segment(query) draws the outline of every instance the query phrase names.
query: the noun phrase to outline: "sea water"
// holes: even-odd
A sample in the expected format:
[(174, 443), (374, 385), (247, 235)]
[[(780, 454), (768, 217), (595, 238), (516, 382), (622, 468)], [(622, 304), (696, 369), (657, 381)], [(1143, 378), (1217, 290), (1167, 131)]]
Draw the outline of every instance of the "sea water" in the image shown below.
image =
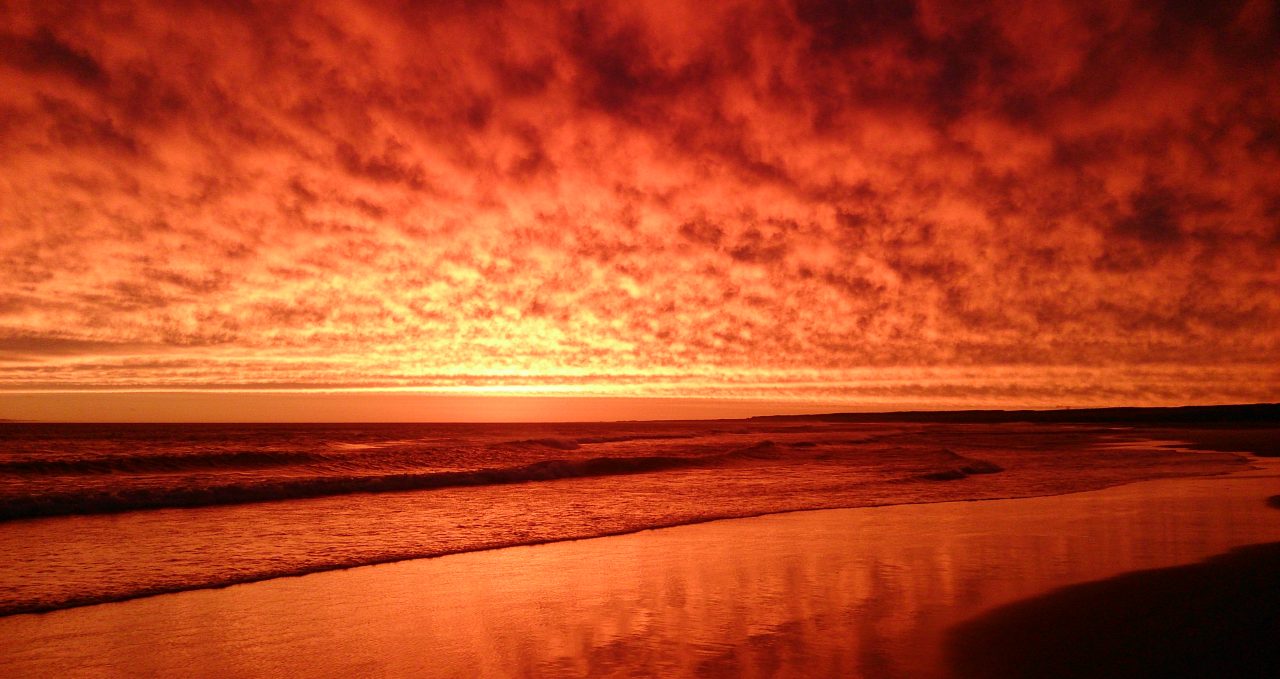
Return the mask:
[(1244, 458), (1224, 453), (1193, 453), (1144, 439), (1140, 430), (1069, 425), (860, 423), (794, 420), (582, 423), (578, 424), (134, 425), (3, 424), (0, 432), (0, 614), (32, 612), (384, 562), (526, 544), (593, 537), (703, 521), (798, 510), (1053, 494), (1101, 487), (1143, 478), (1211, 473), (1242, 468)]

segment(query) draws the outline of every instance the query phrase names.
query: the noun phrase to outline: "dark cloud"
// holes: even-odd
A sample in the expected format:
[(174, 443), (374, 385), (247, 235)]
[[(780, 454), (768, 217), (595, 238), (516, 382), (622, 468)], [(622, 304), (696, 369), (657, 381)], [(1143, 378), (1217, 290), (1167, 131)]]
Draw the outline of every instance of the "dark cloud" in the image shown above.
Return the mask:
[(577, 75), (575, 85), (583, 105), (640, 124), (658, 123), (659, 113), (669, 110), (672, 102), (716, 84), (719, 66), (710, 54), (692, 53), (674, 64), (663, 60), (655, 52), (652, 39), (640, 23), (626, 22), (613, 26), (607, 15), (584, 10), (577, 11), (570, 24), (567, 51)]
[(338, 144), (336, 150), (336, 158), (340, 166), (350, 174), (380, 182), (402, 183), (414, 190), (423, 190), (427, 188), (425, 172), (421, 166), (403, 159), (403, 151), (398, 144), (390, 144), (379, 153), (364, 155), (357, 151), (352, 144), (344, 141)]
[(140, 345), (136, 343), (94, 340), (64, 337), (49, 334), (39, 335), (15, 335), (0, 336), (0, 357), (10, 360), (16, 357), (26, 357), (33, 359), (51, 356), (81, 355), (96, 356), (158, 349), (156, 345)]
[(795, 16), (810, 32), (810, 47), (817, 52), (842, 52), (852, 49), (901, 40), (912, 41), (918, 38), (916, 21), (917, 9), (915, 0), (871, 0), (857, 3), (838, 0), (796, 0), (793, 5)]
[(32, 35), (0, 34), (0, 54), (5, 62), (23, 70), (37, 74), (50, 74), (67, 76), (83, 85), (98, 86), (106, 83), (107, 75), (101, 65), (88, 53), (60, 40), (48, 27), (41, 27)]
[(1115, 231), (1120, 236), (1133, 238), (1145, 245), (1158, 248), (1167, 247), (1181, 243), (1185, 235), (1181, 225), (1179, 196), (1169, 188), (1150, 181), (1129, 197), (1127, 214), (1117, 220)]

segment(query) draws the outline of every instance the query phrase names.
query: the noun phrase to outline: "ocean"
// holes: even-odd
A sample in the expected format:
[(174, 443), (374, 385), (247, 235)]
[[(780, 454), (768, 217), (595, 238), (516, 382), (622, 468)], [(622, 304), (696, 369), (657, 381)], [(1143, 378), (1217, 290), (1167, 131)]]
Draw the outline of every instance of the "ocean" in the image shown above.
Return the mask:
[(552, 424), (149, 425), (0, 424), (0, 611), (1, 615), (33, 612), (364, 565), (519, 545), (587, 538), (704, 521), (812, 509), (1048, 495), (1104, 487), (1138, 479), (1223, 472), (1243, 468), (1244, 458), (1226, 453), (1191, 452), (1145, 437), (1140, 429), (1058, 424), (857, 423), (795, 420), (696, 421)]

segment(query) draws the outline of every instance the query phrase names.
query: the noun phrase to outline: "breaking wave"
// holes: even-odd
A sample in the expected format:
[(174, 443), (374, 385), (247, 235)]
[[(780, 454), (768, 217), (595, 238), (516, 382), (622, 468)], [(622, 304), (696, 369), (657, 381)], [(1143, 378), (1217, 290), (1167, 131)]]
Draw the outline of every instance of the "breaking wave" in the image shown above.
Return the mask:
[[(522, 465), (471, 470), (389, 473), (339, 474), (290, 478), (272, 478), (171, 487), (128, 487), (109, 489), (91, 489), (0, 497), (0, 520), (82, 514), (99, 514), (144, 509), (191, 507), (285, 500), (357, 493), (376, 493), (515, 483), (585, 477), (646, 473), (678, 469), (799, 458), (769, 440), (723, 453), (699, 456), (669, 456), (599, 457), (580, 459), (549, 459)], [(322, 459), (320, 455), (283, 453), (225, 453), (206, 456), (155, 456), (113, 459), (104, 469), (115, 472), (131, 466), (130, 471), (183, 468), (184, 464), (200, 462), (196, 467), (219, 466), (250, 466)], [(97, 461), (81, 460), (72, 462), (45, 461), (29, 463), (31, 468), (62, 473), (90, 473)], [(543, 440), (520, 442), (560, 449), (561, 442), (550, 444)]]

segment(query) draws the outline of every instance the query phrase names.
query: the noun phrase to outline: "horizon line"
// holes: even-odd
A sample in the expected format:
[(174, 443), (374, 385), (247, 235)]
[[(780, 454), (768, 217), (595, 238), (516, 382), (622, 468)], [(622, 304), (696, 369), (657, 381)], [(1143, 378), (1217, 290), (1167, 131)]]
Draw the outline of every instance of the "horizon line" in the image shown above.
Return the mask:
[(980, 408), (941, 410), (925, 409), (868, 411), (846, 411), (755, 415), (740, 417), (685, 418), (649, 418), (606, 420), (470, 421), (449, 420), (433, 421), (409, 420), (353, 420), (347, 421), (325, 420), (233, 421), (96, 421), (88, 420), (80, 421), (0, 418), (0, 424), (133, 425), (422, 425), (463, 425), (474, 424), (497, 425), (572, 424), (612, 424), (662, 422), (744, 421), (777, 419), (796, 420), (827, 418), (849, 418), (853, 421), (870, 422), (877, 416), (889, 416), (900, 422), (916, 414), (925, 422), (929, 417), (975, 415), (987, 416), (1068, 413), (1096, 413), (1100, 414), (1139, 411), (1148, 414), (1175, 411), (1206, 411), (1240, 409), (1274, 409), (1273, 418), (1280, 418), (1280, 402), (1247, 402), (1243, 403), (1191, 404), (1171, 406), (1123, 406), (1081, 407), (1069, 406), (1049, 408)]

